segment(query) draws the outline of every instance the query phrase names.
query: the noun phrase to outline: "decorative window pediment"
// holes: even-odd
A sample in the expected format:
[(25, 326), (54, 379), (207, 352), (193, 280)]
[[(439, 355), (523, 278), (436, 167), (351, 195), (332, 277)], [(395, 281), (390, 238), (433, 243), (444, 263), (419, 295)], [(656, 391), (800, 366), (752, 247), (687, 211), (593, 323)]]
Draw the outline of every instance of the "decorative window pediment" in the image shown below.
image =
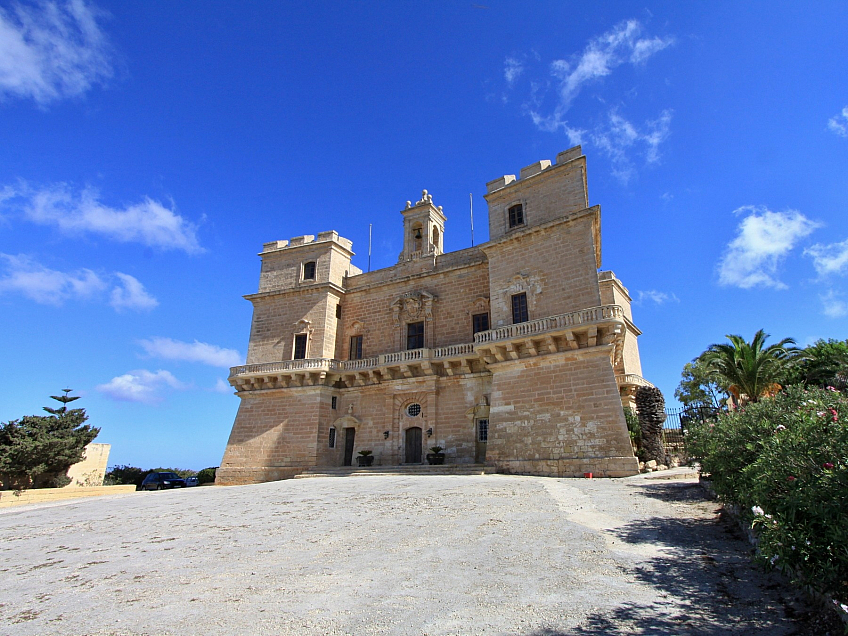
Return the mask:
[(401, 326), (401, 322), (413, 322), (419, 320), (431, 321), (433, 318), (432, 312), (433, 308), (433, 304), (438, 298), (431, 293), (424, 291), (419, 292), (409, 292), (404, 294), (399, 297), (391, 304), (394, 325), (397, 329)]

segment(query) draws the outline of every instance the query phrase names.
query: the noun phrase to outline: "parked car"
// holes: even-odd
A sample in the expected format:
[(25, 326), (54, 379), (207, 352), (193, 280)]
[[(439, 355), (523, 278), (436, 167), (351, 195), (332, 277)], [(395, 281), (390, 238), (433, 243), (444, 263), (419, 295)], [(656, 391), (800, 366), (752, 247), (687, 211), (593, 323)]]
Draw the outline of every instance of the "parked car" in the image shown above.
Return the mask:
[(185, 485), (186, 487), (190, 487), (199, 486), (199, 481), (197, 477), (195, 476), (190, 476), (185, 479)]
[(142, 490), (157, 490), (178, 488), (182, 488), (186, 486), (186, 482), (175, 473), (171, 472), (151, 472), (146, 476), (139, 489)]

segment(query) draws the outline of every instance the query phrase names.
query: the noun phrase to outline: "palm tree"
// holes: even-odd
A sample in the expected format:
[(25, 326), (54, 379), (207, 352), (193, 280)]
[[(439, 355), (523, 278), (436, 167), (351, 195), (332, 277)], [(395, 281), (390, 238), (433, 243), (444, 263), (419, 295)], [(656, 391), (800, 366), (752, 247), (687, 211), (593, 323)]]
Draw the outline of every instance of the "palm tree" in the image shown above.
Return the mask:
[(782, 378), (787, 367), (800, 356), (800, 350), (793, 346), (796, 342), (791, 338), (785, 338), (779, 342), (764, 348), (765, 341), (770, 336), (760, 329), (750, 343), (738, 335), (726, 335), (731, 344), (721, 343), (712, 345), (704, 352), (704, 359), (711, 370), (717, 375), (728, 391), (734, 395), (739, 402), (751, 401), (756, 402), (762, 397), (773, 394), (782, 387), (778, 383)]

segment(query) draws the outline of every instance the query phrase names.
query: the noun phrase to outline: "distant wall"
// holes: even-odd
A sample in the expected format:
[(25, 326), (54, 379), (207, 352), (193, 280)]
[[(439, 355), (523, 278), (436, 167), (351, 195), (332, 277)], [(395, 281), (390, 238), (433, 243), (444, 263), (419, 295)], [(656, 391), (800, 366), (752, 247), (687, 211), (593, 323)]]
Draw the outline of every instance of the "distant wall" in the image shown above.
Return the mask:
[(130, 493), (135, 491), (135, 485), (119, 485), (117, 486), (105, 486), (86, 488), (49, 488), (25, 490), (16, 495), (16, 491), (10, 490), (0, 492), (0, 509), (19, 505), (37, 503), (46, 503), (78, 498)]
[(107, 467), (111, 444), (91, 443), (86, 446), (83, 460), (70, 467), (67, 474), (71, 481), (65, 488), (91, 487), (102, 487)]

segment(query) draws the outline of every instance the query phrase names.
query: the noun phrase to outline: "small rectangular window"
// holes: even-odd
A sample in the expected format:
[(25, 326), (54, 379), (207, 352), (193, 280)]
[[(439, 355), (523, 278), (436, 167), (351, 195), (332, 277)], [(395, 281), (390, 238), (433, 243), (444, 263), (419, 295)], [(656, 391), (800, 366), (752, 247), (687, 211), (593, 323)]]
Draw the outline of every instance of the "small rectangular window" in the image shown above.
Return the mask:
[(419, 349), (424, 347), (424, 322), (409, 323), (407, 326), (407, 350)]
[(523, 206), (520, 204), (511, 206), (508, 210), (508, 219), (510, 228), (515, 227), (519, 225), (523, 225), (524, 221)]
[(357, 335), (350, 338), (349, 360), (358, 360), (362, 358), (362, 349), (363, 335)]
[(340, 319), (342, 315), (342, 312), (341, 305), (337, 303), (335, 312), (336, 314), (336, 318), (339, 319)]
[(476, 314), (472, 316), (473, 328), (473, 334), (480, 332), (489, 330), (489, 313), (483, 313), (481, 314)]
[(335, 448), (336, 444), (336, 431), (335, 427), (330, 427), (329, 432), (329, 448)]
[(512, 295), (512, 310), (513, 324), (525, 322), (529, 320), (527, 305), (526, 293)]
[(488, 441), (488, 430), (489, 424), (488, 419), (481, 419), (477, 421), (478, 435), (478, 441), (484, 443)]
[(307, 334), (300, 334), (295, 336), (294, 348), (294, 352), (293, 359), (297, 360), (306, 358), (307, 340)]
[(331, 407), (333, 410), (337, 409), (337, 396), (332, 396), (331, 401)]
[(316, 273), (316, 262), (308, 262), (303, 264), (303, 280), (314, 280)]

